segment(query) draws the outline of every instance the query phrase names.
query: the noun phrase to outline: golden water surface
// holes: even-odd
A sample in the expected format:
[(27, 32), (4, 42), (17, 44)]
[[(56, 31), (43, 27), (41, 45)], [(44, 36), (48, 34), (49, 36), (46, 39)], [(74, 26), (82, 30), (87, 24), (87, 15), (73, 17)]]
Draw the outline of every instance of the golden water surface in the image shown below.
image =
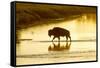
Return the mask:
[[(96, 21), (92, 17), (88, 19), (86, 15), (85, 14), (81, 17), (73, 20), (68, 21), (64, 21), (59, 23), (55, 23), (51, 24), (43, 25), (36, 26), (25, 29), (20, 30), (19, 33), (19, 43), (15, 43), (17, 44), (16, 47), (17, 48), (16, 53), (16, 61), (17, 65), (21, 65), (36, 64), (54, 63), (71, 62), (88, 61), (92, 61), (96, 60)], [(71, 44), (66, 44), (66, 42), (62, 41), (59, 43), (57, 41), (59, 39), (55, 38), (57, 39), (53, 40), (57, 42), (51, 42), (52, 38), (51, 36), (51, 39), (48, 35), (48, 30), (53, 28), (54, 27), (61, 27), (66, 29), (70, 31), (72, 41)], [(66, 40), (66, 38), (65, 37), (61, 37), (61, 40)], [(60, 45), (60, 47), (56, 47), (59, 45)], [(84, 40), (88, 40), (86, 41), (84, 41)], [(83, 40), (82, 42), (81, 40), (82, 40)], [(55, 49), (54, 47), (55, 45)]]

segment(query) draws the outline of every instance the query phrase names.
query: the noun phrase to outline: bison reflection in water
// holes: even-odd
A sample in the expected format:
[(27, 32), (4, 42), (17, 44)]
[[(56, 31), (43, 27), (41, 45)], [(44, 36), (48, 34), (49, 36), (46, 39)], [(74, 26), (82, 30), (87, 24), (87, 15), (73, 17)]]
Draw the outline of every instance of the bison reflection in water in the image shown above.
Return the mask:
[(59, 41), (58, 44), (56, 44), (53, 42), (52, 41), (53, 46), (50, 45), (48, 48), (48, 51), (60, 51), (69, 50), (70, 49), (70, 45), (72, 44), (68, 44), (66, 41), (66, 45), (61, 45)]
[(54, 28), (49, 30), (48, 33), (48, 34), (50, 37), (53, 36), (52, 43), (54, 39), (57, 38), (58, 38), (59, 43), (60, 41), (60, 36), (64, 37), (65, 35), (66, 39), (66, 42), (68, 42), (68, 38), (69, 38), (71, 43), (71, 39), (70, 32), (69, 31), (63, 28), (58, 27), (54, 27)]

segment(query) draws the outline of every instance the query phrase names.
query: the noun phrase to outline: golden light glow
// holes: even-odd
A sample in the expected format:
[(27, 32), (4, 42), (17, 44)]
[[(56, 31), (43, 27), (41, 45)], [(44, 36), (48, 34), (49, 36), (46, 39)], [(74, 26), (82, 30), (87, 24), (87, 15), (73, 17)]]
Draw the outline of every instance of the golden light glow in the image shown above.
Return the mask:
[[(76, 6), (72, 6), (56, 5), (42, 4), (16, 3), (16, 64), (18, 65), (39, 64), (54, 63), (71, 62), (90, 61), (96, 61), (96, 8), (94, 7)], [(70, 32), (71, 40), (71, 42), (67, 42), (65, 37), (60, 36), (60, 42), (58, 42), (58, 38), (55, 38), (53, 43), (52, 40), (54, 35), (50, 38), (48, 35), (48, 30), (55, 28), (53, 27), (58, 27), (66, 29), (67, 30), (60, 30), (66, 32), (68, 32), (67, 35)], [(69, 32), (67, 31), (68, 29), (69, 31)], [(58, 34), (60, 34), (61, 32)]]

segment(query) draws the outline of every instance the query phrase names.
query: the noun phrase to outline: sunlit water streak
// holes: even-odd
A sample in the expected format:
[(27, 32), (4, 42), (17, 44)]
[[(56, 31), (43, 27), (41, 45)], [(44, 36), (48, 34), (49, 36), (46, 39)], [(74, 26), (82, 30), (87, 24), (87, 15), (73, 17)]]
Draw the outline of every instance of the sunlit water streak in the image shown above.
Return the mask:
[[(65, 22), (51, 24), (33, 27), (26, 29), (21, 30), (19, 34), (20, 35), (19, 38), (20, 39), (19, 44), (18, 42), (16, 46), (17, 48), (16, 54), (17, 56), (17, 63), (18, 65), (29, 64), (37, 64), (52, 63), (67, 62), (84, 61), (91, 61), (96, 60), (96, 24), (95, 24), (96, 22), (89, 20), (85, 17), (83, 16), (84, 17), (80, 18), (70, 21), (63, 21)], [(70, 47), (70, 48), (63, 50), (61, 48), (61, 51), (50, 51), (47, 49), (51, 46), (53, 49), (54, 45), (50, 40), (52, 40), (52, 38), (49, 38), (48, 34), (48, 30), (54, 28), (52, 27), (57, 27), (55, 26), (64, 28), (68, 30), (69, 30), (71, 34), (72, 40), (76, 40), (76, 42), (72, 41)], [(66, 44), (65, 39), (67, 38), (61, 37), (61, 41), (63, 42), (60, 42), (60, 45), (63, 49), (63, 47), (67, 45)], [(59, 45), (57, 44), (59, 43), (55, 42), (54, 42), (56, 46)], [(85, 40), (91, 40), (89, 41), (82, 42)], [(55, 41), (59, 40), (57, 39), (55, 39)], [(84, 40), (82, 41), (77, 41), (79, 40)], [(81, 22), (80, 20), (81, 18)], [(44, 42), (45, 41), (47, 42)]]

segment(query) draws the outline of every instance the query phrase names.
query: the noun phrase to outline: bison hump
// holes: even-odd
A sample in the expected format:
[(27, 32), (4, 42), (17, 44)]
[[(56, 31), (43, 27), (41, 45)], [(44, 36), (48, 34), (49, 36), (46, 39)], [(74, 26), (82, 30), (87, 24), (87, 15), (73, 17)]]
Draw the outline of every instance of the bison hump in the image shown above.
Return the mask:
[(65, 29), (60, 27), (54, 27), (53, 30), (60, 31), (69, 31)]

